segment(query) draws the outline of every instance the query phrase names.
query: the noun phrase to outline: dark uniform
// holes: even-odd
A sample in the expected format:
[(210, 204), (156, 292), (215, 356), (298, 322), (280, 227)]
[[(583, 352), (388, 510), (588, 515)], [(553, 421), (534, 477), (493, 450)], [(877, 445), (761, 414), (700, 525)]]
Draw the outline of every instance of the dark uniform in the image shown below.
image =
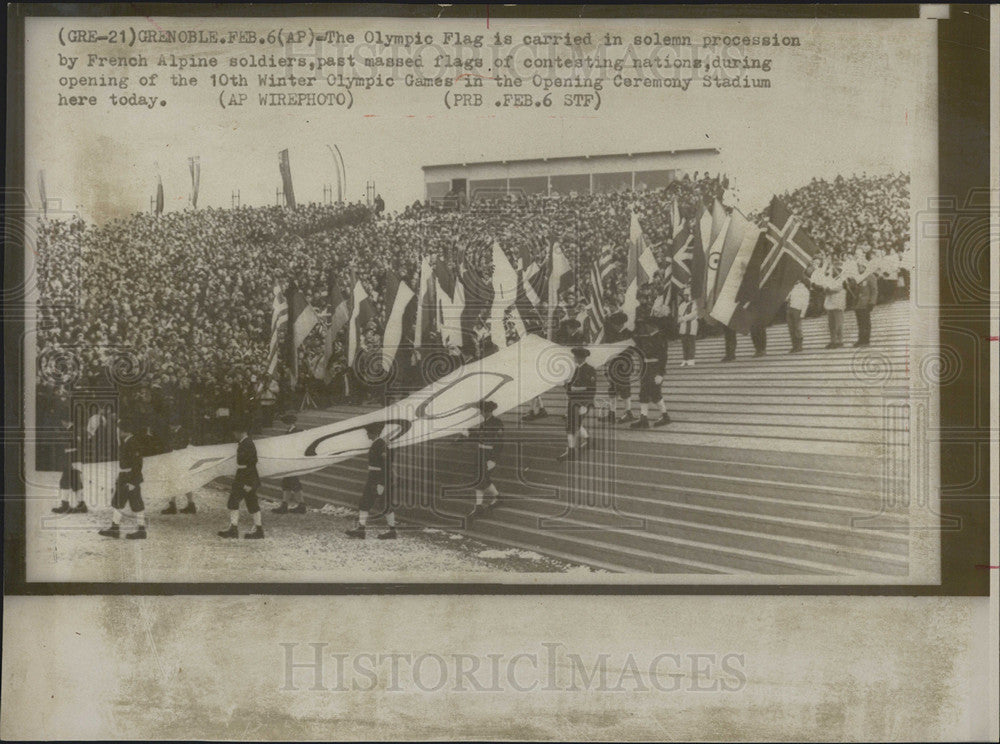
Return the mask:
[(378, 487), (382, 486), (383, 490), (382, 495), (386, 493), (385, 489), (387, 484), (388, 466), (387, 458), (388, 448), (385, 440), (380, 436), (373, 441), (368, 451), (368, 475), (358, 507), (360, 511), (370, 512), (379, 496)]
[[(281, 484), (281, 488), (283, 492), (288, 492), (301, 493), (302, 489), (300, 479), (296, 476), (287, 476), (282, 479)], [(292, 434), (301, 432), (302, 430), (294, 424), (292, 424), (287, 431), (286, 434)]]
[(75, 492), (82, 491), (82, 476), (80, 470), (74, 467), (74, 463), (82, 461), (84, 446), (84, 436), (72, 422), (65, 430), (69, 432), (70, 440), (63, 449), (62, 456), (62, 471), (59, 486), (60, 490), (69, 490)]
[(667, 362), (667, 343), (666, 334), (659, 325), (651, 320), (641, 321), (635, 340), (643, 361), (642, 373), (640, 383), (639, 399), (640, 403), (659, 403), (662, 398), (661, 385)]
[(143, 453), (140, 439), (136, 436), (129, 433), (119, 446), (119, 471), (111, 506), (119, 511), (127, 505), (135, 513), (144, 512), (144, 505), (141, 495), (140, 485), (143, 479), (142, 475)]
[(586, 411), (593, 407), (596, 390), (596, 371), (588, 362), (584, 361), (575, 370), (572, 377), (565, 385), (568, 399), (566, 416), (567, 420), (566, 431), (570, 434), (575, 434), (579, 429)]
[[(631, 350), (627, 348), (609, 361), (605, 371), (609, 384), (608, 393), (621, 399), (625, 399), (631, 396), (631, 385), (627, 377), (623, 372), (632, 367)], [(631, 338), (634, 334), (625, 327), (628, 317), (625, 312), (619, 310), (606, 318), (604, 322), (604, 331), (603, 342), (608, 343), (616, 343)]]
[(246, 434), (237, 445), (237, 469), (227, 504), (227, 508), (231, 511), (237, 510), (241, 502), (245, 500), (248, 512), (252, 514), (259, 512), (257, 489), (260, 484), (260, 479), (256, 468), (258, 460), (256, 448), (253, 440)]
[(487, 466), (488, 460), (498, 464), (498, 459), (503, 447), (503, 424), (498, 417), (493, 416), (488, 418), (481, 424), (470, 431), (470, 439), (476, 443), (478, 448), (478, 481), (473, 487), (478, 490), (487, 490), (493, 485), (492, 472)]

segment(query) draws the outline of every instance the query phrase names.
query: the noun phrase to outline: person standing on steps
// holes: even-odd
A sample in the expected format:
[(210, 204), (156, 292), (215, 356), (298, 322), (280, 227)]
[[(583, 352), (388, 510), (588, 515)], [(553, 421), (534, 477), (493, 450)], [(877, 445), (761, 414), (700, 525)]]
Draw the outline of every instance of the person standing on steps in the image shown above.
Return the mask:
[(596, 371), (586, 360), (590, 354), (589, 350), (579, 346), (572, 349), (575, 366), (571, 378), (565, 385), (568, 399), (566, 416), (567, 450), (556, 458), (560, 461), (574, 460), (589, 444), (589, 435), (583, 424), (584, 418), (593, 405), (596, 392)]
[(691, 296), (692, 291), (690, 282), (683, 287), (683, 299), (678, 309), (678, 330), (682, 346), (683, 358), (680, 367), (695, 366), (695, 345), (699, 323), (698, 319), (700, 313), (696, 303)]
[(137, 429), (132, 421), (120, 419), (117, 424), (120, 440), (118, 449), (119, 459), (119, 470), (112, 501), (112, 525), (98, 533), (103, 536), (117, 539), (120, 535), (121, 511), (127, 504), (136, 517), (137, 525), (136, 530), (126, 535), (126, 539), (147, 539), (144, 506), (140, 488), (142, 477), (143, 453), (140, 440), (136, 436)]
[(855, 305), (855, 312), (858, 329), (858, 338), (854, 345), (856, 348), (870, 345), (871, 323), (871, 313), (878, 300), (879, 294), (879, 288), (878, 279), (874, 272), (868, 273), (865, 265), (859, 265), (858, 270), (863, 277), (858, 281)]
[[(281, 482), (282, 494), (282, 504), (273, 510), (274, 513), (281, 514), (289, 513), (298, 514), (307, 514), (307, 509), (303, 501), (301, 481), (297, 476), (283, 477)], [(282, 422), (289, 426), (285, 433), (291, 434), (303, 431), (296, 425), (297, 419), (295, 413), (287, 413), (282, 416)]]
[(671, 420), (662, 397), (662, 386), (666, 365), (666, 335), (654, 319), (645, 314), (637, 317), (635, 338), (642, 360), (642, 373), (640, 383), (640, 419), (629, 426), (633, 429), (648, 429), (650, 425), (648, 417), (650, 404), (657, 404), (661, 410), (661, 417), (652, 425), (659, 427), (669, 424)]
[(802, 329), (802, 322), (810, 301), (810, 292), (803, 279), (798, 279), (789, 294), (787, 302), (786, 320), (791, 341), (791, 347), (788, 353), (796, 353), (802, 351), (804, 337)]
[(843, 319), (846, 306), (846, 298), (845, 279), (842, 272), (842, 263), (839, 256), (834, 258), (832, 264), (825, 274), (821, 283), (825, 291), (824, 308), (827, 312), (830, 340), (825, 349), (837, 349), (842, 347)]
[[(177, 421), (172, 421), (168, 433), (168, 445), (171, 451), (185, 449), (189, 444), (189, 439), (182, 425)], [(178, 513), (189, 514), (195, 514), (197, 510), (193, 500), (193, 495), (190, 491), (185, 494), (186, 500), (186, 505), (178, 510), (177, 505), (177, 500), (175, 496), (171, 496), (167, 507), (162, 510), (160, 514), (169, 515), (173, 515)]]
[(253, 521), (254, 529), (250, 532), (244, 534), (244, 539), (263, 539), (262, 518), (257, 493), (260, 482), (257, 466), (258, 458), (255, 445), (248, 432), (248, 426), (239, 419), (234, 419), (233, 432), (238, 443), (237, 450), (237, 468), (227, 504), (230, 516), (230, 526), (226, 529), (218, 532), (219, 537), (231, 539), (239, 537), (238, 528), (240, 504), (245, 501), (247, 509)]
[(365, 539), (367, 522), (377, 499), (384, 498), (386, 505), (385, 516), (388, 530), (378, 535), (378, 539), (397, 539), (395, 517), (387, 492), (389, 470), (387, 442), (383, 436), (384, 424), (374, 423), (366, 426), (365, 430), (370, 442), (368, 454), (368, 475), (358, 506), (358, 521), (355, 527), (345, 531), (350, 538)]
[(81, 471), (75, 466), (82, 461), (84, 446), (84, 437), (79, 427), (75, 426), (69, 416), (62, 416), (61, 421), (62, 428), (68, 434), (69, 440), (62, 446), (62, 471), (59, 484), (61, 498), (60, 505), (52, 509), (53, 513), (59, 514), (74, 513), (88, 513), (88, 508), (85, 504)]
[[(484, 418), (482, 423), (470, 431), (469, 438), (477, 444), (477, 481), (474, 487), (475, 493), (475, 506), (469, 517), (475, 517), (485, 514), (499, 503), (500, 495), (492, 477), (503, 447), (503, 425), (499, 418), (494, 415), (497, 405), (494, 401), (484, 400), (478, 404)], [(490, 495), (490, 501), (484, 504), (485, 494)]]

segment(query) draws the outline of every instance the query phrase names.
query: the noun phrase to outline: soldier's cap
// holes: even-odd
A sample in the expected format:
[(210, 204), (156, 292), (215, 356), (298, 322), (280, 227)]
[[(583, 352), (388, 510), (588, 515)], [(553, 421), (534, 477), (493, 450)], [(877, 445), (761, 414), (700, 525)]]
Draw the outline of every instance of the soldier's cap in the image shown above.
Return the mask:
[(297, 421), (297, 417), (295, 413), (289, 412), (282, 415), (281, 419), (284, 423), (288, 424), (292, 424)]
[(493, 412), (497, 409), (498, 405), (495, 401), (485, 400), (485, 399), (479, 402), (479, 409), (483, 412), (484, 416)]
[(565, 321), (566, 326), (580, 327), (581, 325), (580, 321), (575, 318), (570, 318)]
[(590, 356), (590, 351), (583, 347), (573, 347), (570, 352), (576, 357), (586, 358)]
[(370, 438), (374, 439), (381, 435), (384, 428), (384, 424), (380, 422), (374, 422), (376, 423), (371, 423), (365, 426), (366, 432)]

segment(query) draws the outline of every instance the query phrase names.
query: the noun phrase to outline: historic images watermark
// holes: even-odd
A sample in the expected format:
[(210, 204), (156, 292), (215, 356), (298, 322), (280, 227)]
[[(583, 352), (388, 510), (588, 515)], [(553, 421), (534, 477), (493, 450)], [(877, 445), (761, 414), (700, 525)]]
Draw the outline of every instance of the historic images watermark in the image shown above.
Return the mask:
[(748, 658), (740, 652), (593, 652), (576, 653), (560, 642), (542, 642), (526, 651), (510, 653), (343, 651), (327, 642), (280, 642), (279, 651), (281, 662), (279, 687), (282, 691), (431, 693), (502, 692), (736, 693), (744, 689), (748, 678)]

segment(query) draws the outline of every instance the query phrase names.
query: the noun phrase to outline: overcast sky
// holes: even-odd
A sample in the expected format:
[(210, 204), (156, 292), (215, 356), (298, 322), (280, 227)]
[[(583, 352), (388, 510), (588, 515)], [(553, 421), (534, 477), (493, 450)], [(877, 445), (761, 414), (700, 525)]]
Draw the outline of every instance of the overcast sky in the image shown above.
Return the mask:
[[(60, 76), (120, 74), (115, 68), (87, 68), (83, 58), (71, 72), (59, 64), (59, 56), (79, 53), (58, 44), (58, 28), (101, 28), (100, 22), (29, 18), (27, 33), (27, 186), (29, 197), (38, 198), (37, 173), (44, 168), (48, 196), (96, 221), (148, 208), (158, 172), (163, 176), (167, 210), (184, 209), (191, 187), (186, 158), (198, 154), (202, 165), (199, 206), (229, 206), (232, 191), (239, 188), (242, 204), (273, 204), (280, 181), (276, 152), (288, 147), (298, 201), (321, 201), (323, 183), (336, 184), (328, 145), (338, 144), (346, 162), (349, 200), (363, 199), (366, 181), (373, 180), (392, 211), (424, 195), (421, 167), (427, 164), (672, 149), (696, 145), (716, 146), (747, 210), (765, 205), (771, 194), (802, 185), (813, 176), (905, 170), (931, 178), (936, 152), (936, 62), (932, 21), (656, 21), (642, 28), (633, 23), (577, 22), (571, 31), (598, 36), (610, 29), (629, 40), (636, 31), (691, 35), (697, 43), (705, 34), (797, 34), (803, 43), (796, 49), (749, 48), (750, 55), (771, 61), (771, 89), (742, 91), (703, 89), (696, 80), (688, 91), (616, 89), (605, 79), (600, 110), (561, 108), (522, 110), (490, 106), (469, 110), (445, 109), (442, 88), (396, 88), (356, 92), (354, 109), (296, 107), (264, 109), (253, 105), (223, 111), (203, 69), (198, 88), (171, 88), (161, 82), (172, 70), (154, 66), (159, 53), (199, 51), (168, 45), (127, 50), (148, 56), (151, 67), (131, 70), (129, 90), (79, 89), (100, 96), (98, 107), (57, 106)], [(492, 21), (489, 33), (481, 23), (372, 19), (356, 24), (341, 20), (311, 21), (311, 27), (361, 31), (368, 27), (390, 32), (465, 30), (475, 33), (524, 35), (561, 29), (555, 22)], [(250, 20), (119, 19), (106, 27), (229, 29), (235, 27), (265, 30), (273, 24)], [(109, 92), (154, 94), (168, 101), (165, 107), (111, 110), (104, 100)], [(81, 45), (82, 53), (121, 54), (122, 46)], [(161, 83), (142, 90), (135, 78), (155, 71)], [(223, 63), (236, 46), (214, 53)], [(527, 80), (520, 91), (541, 95)], [(264, 46), (238, 52), (260, 54)], [(241, 89), (256, 97), (257, 88)]]

